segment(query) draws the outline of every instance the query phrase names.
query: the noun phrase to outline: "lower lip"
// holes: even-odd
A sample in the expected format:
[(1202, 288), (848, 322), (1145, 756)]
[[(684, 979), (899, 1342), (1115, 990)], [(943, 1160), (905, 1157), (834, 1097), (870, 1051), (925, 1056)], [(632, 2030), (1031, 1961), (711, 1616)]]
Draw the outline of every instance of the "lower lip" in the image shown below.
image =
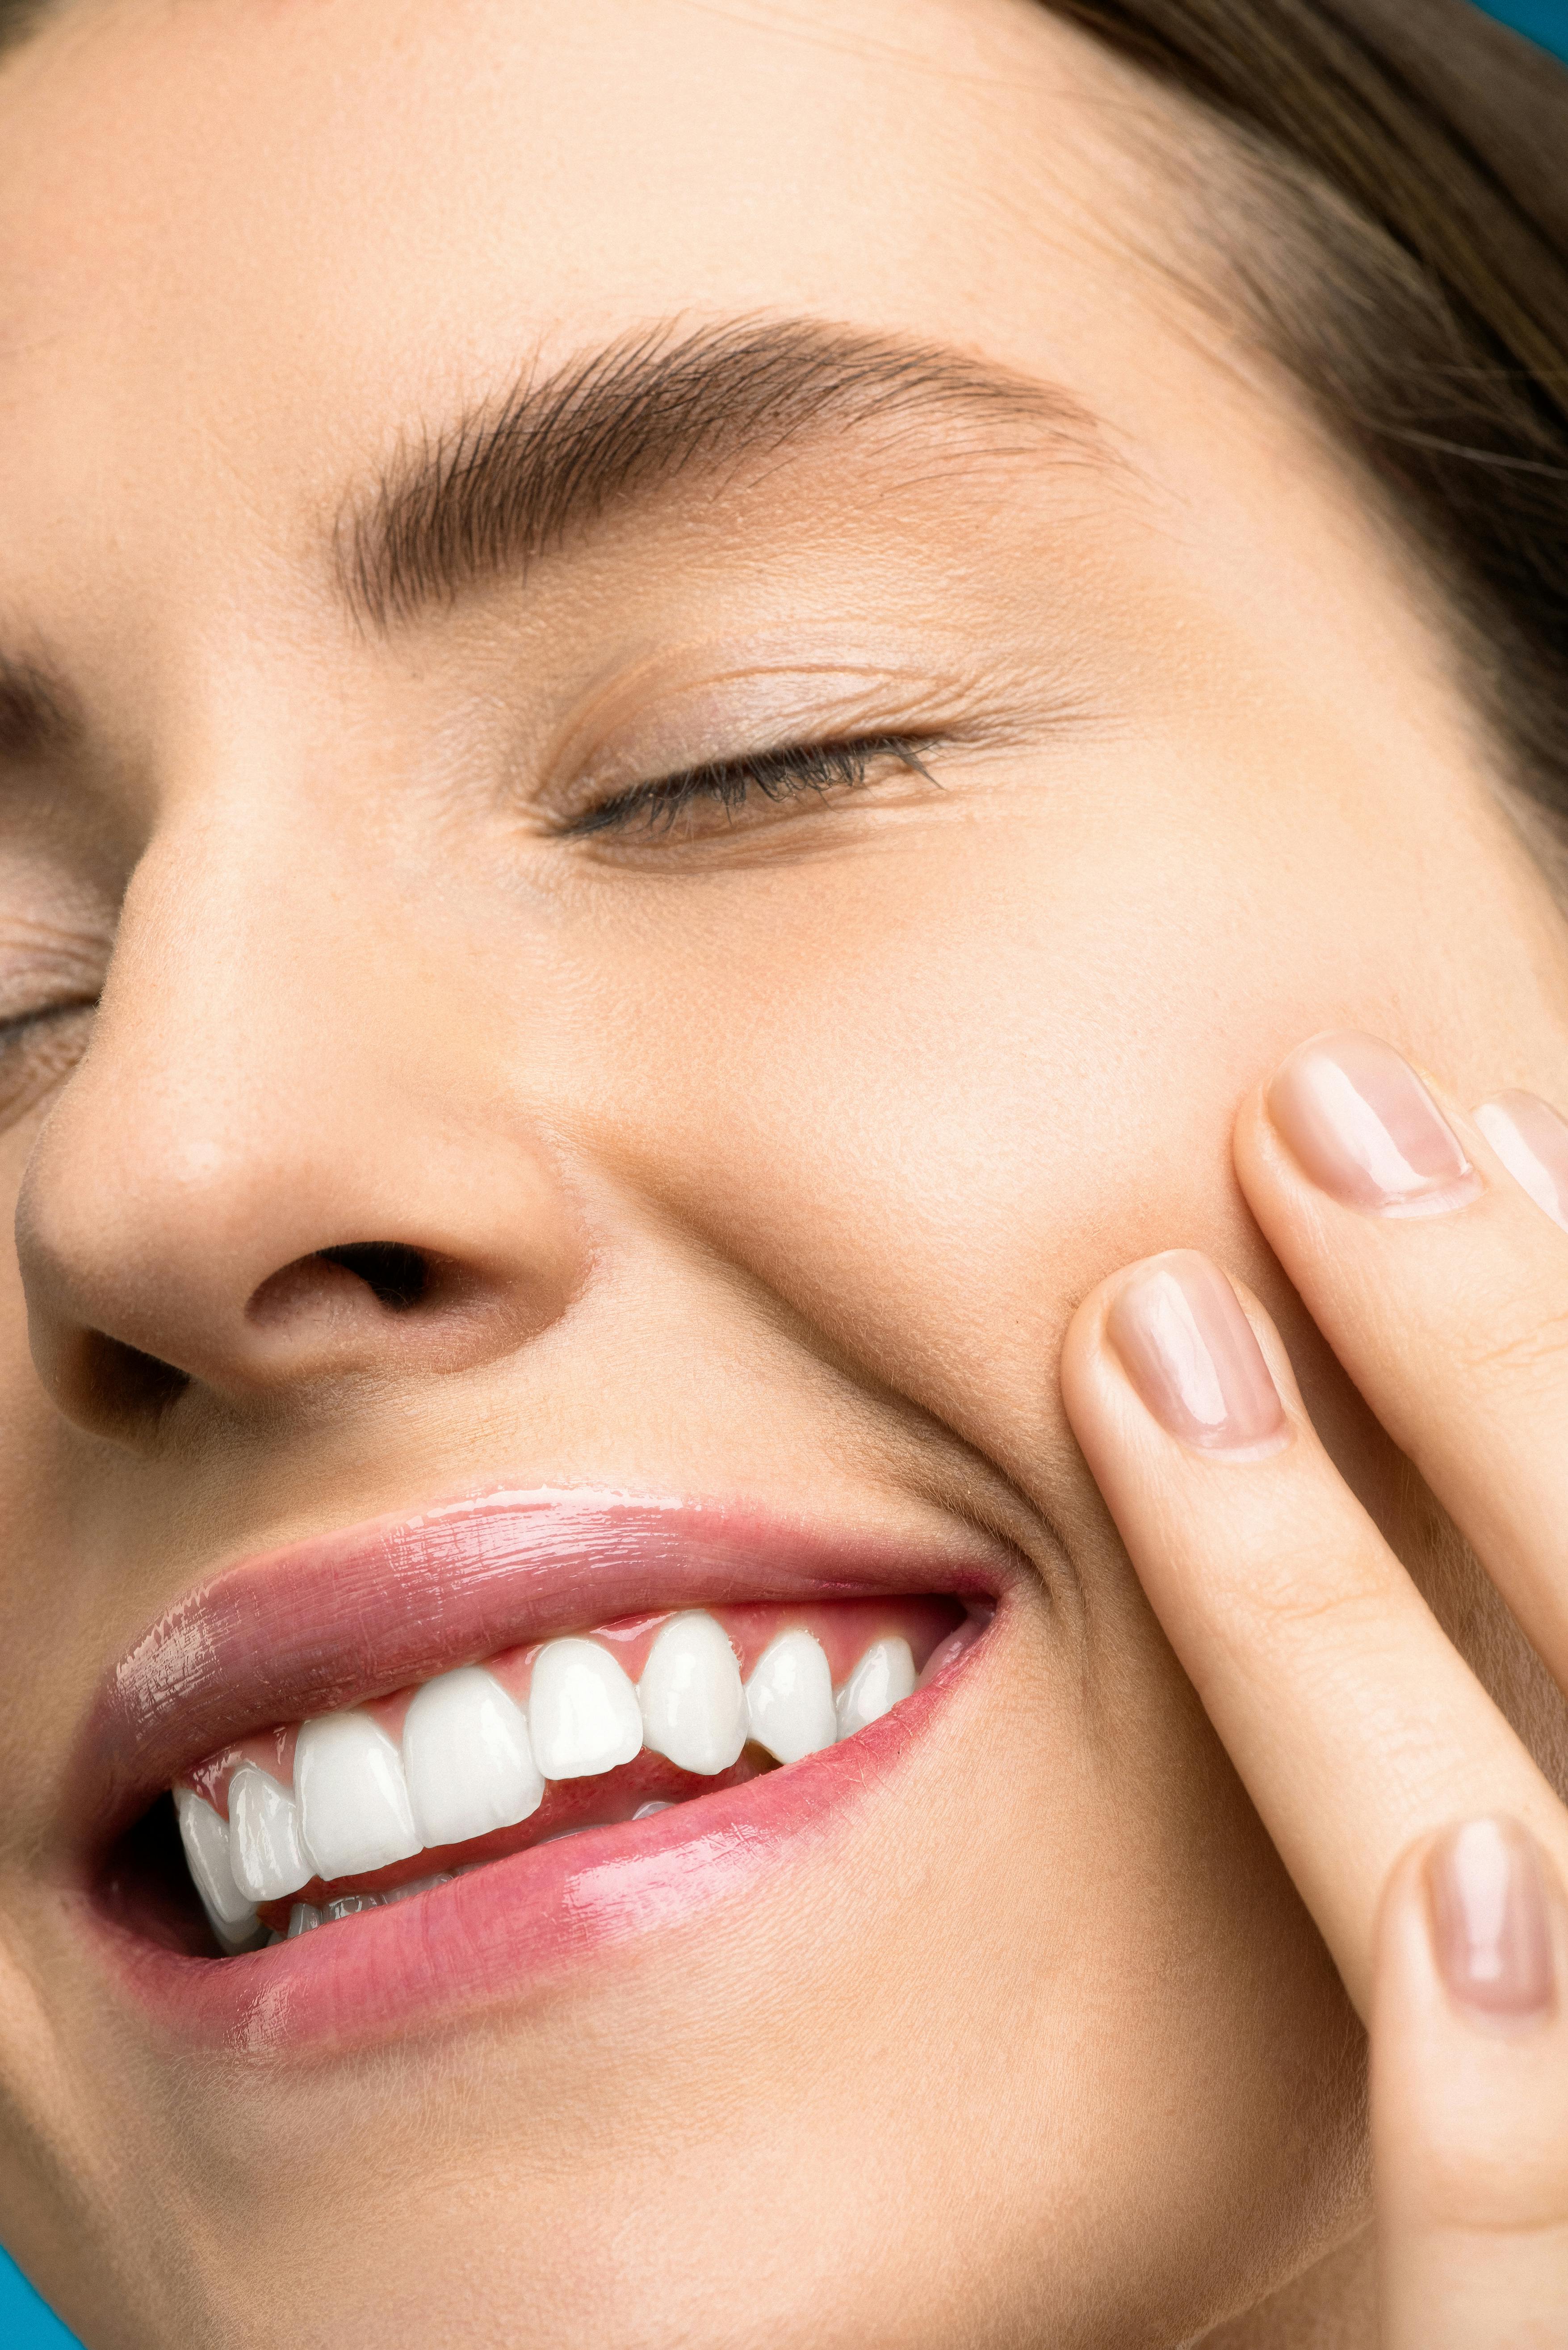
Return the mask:
[(218, 1960), (173, 1953), (95, 1909), (90, 1912), (100, 1952), (122, 1985), (173, 2042), (248, 2054), (328, 2054), (358, 2048), (463, 2014), (524, 2001), (635, 1947), (649, 1948), (720, 1902), (745, 1897), (784, 1869), (800, 1866), (885, 1784), (990, 1636), (982, 1636), (936, 1679), (842, 1745), (654, 1816), (545, 1843), (405, 1900), (242, 1957)]

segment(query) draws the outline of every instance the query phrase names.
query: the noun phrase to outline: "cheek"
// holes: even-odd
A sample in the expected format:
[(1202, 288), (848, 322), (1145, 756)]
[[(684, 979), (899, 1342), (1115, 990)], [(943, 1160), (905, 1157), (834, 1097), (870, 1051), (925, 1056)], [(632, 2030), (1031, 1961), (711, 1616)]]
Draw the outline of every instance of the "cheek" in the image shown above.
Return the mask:
[[(1065, 790), (1012, 787), (793, 867), (638, 886), (650, 891), (634, 952), (571, 995), (591, 1010), (557, 1035), (556, 1116), (728, 1262), (743, 1265), (846, 1354), (1004, 1461), (1047, 1426), (1061, 1432), (1054, 1366), (1064, 1322), (1085, 1290), (1118, 1263), (1173, 1244), (1207, 1246), (1254, 1275), (1260, 1253), (1230, 1171), (1230, 1131), (1238, 1100), (1301, 1038), (1345, 986), (1345, 941), (1274, 901), (1256, 827), (1217, 841), (1189, 777), (1145, 774), (1130, 814), (1124, 759), (1114, 795), (1093, 773)], [(1315, 872), (1295, 885), (1323, 902)]]

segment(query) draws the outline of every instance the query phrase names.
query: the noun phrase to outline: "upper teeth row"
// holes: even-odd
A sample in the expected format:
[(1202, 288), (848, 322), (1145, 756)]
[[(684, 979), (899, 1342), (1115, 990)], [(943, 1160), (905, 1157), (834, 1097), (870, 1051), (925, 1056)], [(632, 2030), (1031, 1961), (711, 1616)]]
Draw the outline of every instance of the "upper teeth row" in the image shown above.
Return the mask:
[(870, 1645), (836, 1694), (825, 1648), (805, 1627), (780, 1632), (743, 1683), (730, 1638), (712, 1616), (698, 1610), (672, 1617), (657, 1635), (635, 1686), (616, 1659), (594, 1639), (571, 1636), (548, 1642), (536, 1654), (525, 1708), (484, 1667), (465, 1666), (423, 1684), (408, 1708), (400, 1745), (369, 1713), (355, 1709), (306, 1721), (296, 1737), (292, 1793), (255, 1762), (243, 1762), (229, 1784), (229, 1822), (191, 1787), (174, 1793), (190, 1870), (219, 1940), (233, 1950), (255, 1938), (257, 1903), (283, 1898), (312, 1880), (358, 1876), (524, 1821), (541, 1805), (546, 1782), (596, 1775), (629, 1762), (645, 1745), (686, 1771), (711, 1776), (734, 1764), (749, 1737), (785, 1764), (855, 1733), (911, 1692), (917, 1678), (909, 1641), (890, 1636)]

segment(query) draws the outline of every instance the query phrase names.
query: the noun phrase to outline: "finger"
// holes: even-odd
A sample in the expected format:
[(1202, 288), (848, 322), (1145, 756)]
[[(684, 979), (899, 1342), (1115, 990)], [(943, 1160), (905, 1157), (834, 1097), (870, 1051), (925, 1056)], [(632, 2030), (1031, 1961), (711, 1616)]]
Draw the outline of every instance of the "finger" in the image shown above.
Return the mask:
[[(1559, 1189), (1568, 1202), (1568, 1130), (1545, 1106), (1518, 1096), (1490, 1106), (1480, 1125), (1438, 1100), (1399, 1055), (1375, 1038), (1322, 1037), (1301, 1048), (1240, 1115), (1236, 1140), (1237, 1170), (1256, 1219), (1310, 1311), (1376, 1416), (1469, 1538), (1559, 1681), (1568, 1685), (1568, 1233), (1552, 1211)], [(1531, 1189), (1512, 1175), (1488, 1134), (1502, 1140)]]
[(1568, 2343), (1568, 2019), (1561, 1991), (1568, 1972), (1568, 1919), (1552, 1867), (1521, 1827), (1504, 1819), (1470, 1819), (1408, 1856), (1395, 1872), (1382, 1912), (1372, 2018), (1372, 2129), (1379, 2222), (1381, 2339), (1386, 2350), (1498, 2350), (1496, 2345)]
[(1568, 1819), (1531, 1758), (1438, 1626), (1377, 1529), (1340, 1478), (1309, 1423), (1277, 1335), (1254, 1300), (1244, 1314), (1233, 1287), (1205, 1258), (1181, 1252), (1136, 1266), (1102, 1285), (1075, 1315), (1063, 1357), (1063, 1392), (1070, 1420), (1150, 1599), (1365, 2016), (1380, 1898), (1399, 1855), (1448, 1821), (1485, 1806), (1521, 1819), (1568, 1865)]

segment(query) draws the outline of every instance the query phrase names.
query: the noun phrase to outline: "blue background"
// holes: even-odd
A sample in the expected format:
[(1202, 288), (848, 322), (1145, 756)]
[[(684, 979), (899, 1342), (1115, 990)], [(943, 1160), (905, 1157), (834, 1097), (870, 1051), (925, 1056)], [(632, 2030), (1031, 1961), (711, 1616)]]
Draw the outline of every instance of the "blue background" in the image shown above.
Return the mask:
[[(72, 2337), (0, 2251), (0, 2350), (80, 2350)], [(1483, 0), (1488, 12), (1521, 32), (1530, 35), (1568, 59), (1568, 0)]]
[(1485, 11), (1568, 58), (1568, 0), (1483, 0)]

